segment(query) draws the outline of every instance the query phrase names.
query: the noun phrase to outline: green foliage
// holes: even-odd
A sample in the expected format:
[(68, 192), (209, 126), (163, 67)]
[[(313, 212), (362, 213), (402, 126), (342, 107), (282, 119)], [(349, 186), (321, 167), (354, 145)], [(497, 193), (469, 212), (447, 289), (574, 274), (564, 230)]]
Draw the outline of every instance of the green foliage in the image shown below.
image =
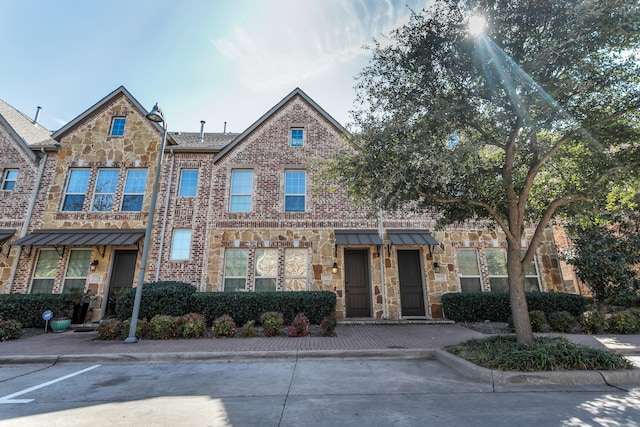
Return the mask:
[(576, 326), (577, 322), (576, 318), (570, 313), (566, 311), (560, 311), (548, 314), (548, 320), (552, 330), (557, 332), (568, 333), (573, 332)]
[(574, 344), (563, 338), (553, 337), (536, 337), (533, 344), (517, 344), (514, 336), (500, 335), (484, 339), (471, 340), (456, 346), (449, 347), (446, 350), (477, 365), (492, 369), (512, 371), (524, 371), (595, 370), (610, 370), (633, 369), (633, 364), (622, 356), (613, 352)]
[[(448, 319), (463, 322), (475, 322), (488, 320), (492, 321), (507, 322), (511, 315), (509, 293), (490, 293), (449, 293), (442, 296), (443, 311)], [(589, 299), (578, 295), (559, 293), (529, 292), (526, 296), (529, 311), (543, 311), (546, 315), (559, 311), (566, 311), (577, 318), (584, 312)]]
[(586, 333), (593, 334), (600, 334), (607, 329), (607, 321), (605, 315), (598, 311), (593, 311), (586, 314), (581, 322), (584, 329)]
[[(143, 287), (139, 314), (138, 318), (152, 318), (157, 315), (180, 316), (198, 310), (192, 310), (190, 306), (191, 297), (196, 291), (195, 287), (188, 283), (167, 281), (169, 282), (159, 282), (145, 283)], [(132, 288), (126, 290), (118, 299), (116, 305), (116, 314), (119, 319), (123, 320), (131, 317), (134, 301), (136, 289)]]
[(288, 328), (288, 336), (293, 337), (300, 337), (307, 336), (309, 332), (309, 328), (310, 324), (308, 319), (303, 313), (299, 313), (294, 319), (291, 323)]
[(207, 319), (207, 324), (211, 324), (212, 320), (225, 314), (231, 315), (237, 324), (243, 324), (250, 320), (259, 321), (262, 313), (271, 311), (282, 312), (286, 323), (290, 323), (298, 313), (303, 312), (313, 324), (319, 324), (323, 318), (334, 313), (336, 306), (336, 294), (329, 291), (301, 291), (299, 292), (261, 292), (257, 293), (237, 292), (224, 292), (196, 293), (192, 295), (190, 305), (193, 311), (204, 314)]
[(206, 327), (206, 320), (205, 316), (200, 314), (194, 313), (190, 313), (185, 315), (180, 318), (179, 327), (179, 334), (181, 338), (198, 338), (204, 336), (205, 331)]
[(604, 215), (594, 219), (583, 219), (573, 223), (570, 230), (574, 243), (574, 254), (568, 258), (568, 262), (574, 265), (577, 275), (589, 288), (602, 309), (608, 305), (631, 306), (640, 306), (640, 277), (637, 270), (640, 263), (640, 213), (628, 211), (616, 216)]
[(117, 319), (108, 319), (101, 322), (97, 330), (99, 340), (117, 340), (121, 339), (124, 340), (128, 336), (129, 328), (121, 321)]
[(4, 320), (0, 319), (0, 341), (6, 341), (10, 340), (19, 339), (21, 335), (21, 331), (22, 327), (21, 323), (14, 320)]
[(179, 337), (180, 327), (180, 321), (175, 317), (167, 315), (156, 315), (148, 322), (148, 330), (149, 338), (154, 339), (171, 339)]
[(232, 317), (228, 315), (223, 315), (213, 320), (212, 330), (216, 336), (221, 337), (234, 337), (235, 333), (236, 325)]
[(260, 317), (260, 321), (263, 327), (263, 331), (265, 336), (270, 337), (279, 335), (282, 328), (284, 324), (283, 314), (278, 312), (264, 312)]
[(623, 334), (637, 334), (640, 330), (640, 313), (633, 310), (627, 310), (615, 313), (614, 313), (607, 319), (608, 331), (612, 333)]
[(241, 337), (247, 338), (256, 336), (255, 325), (255, 321), (251, 320), (249, 321), (248, 321), (242, 326), (241, 331)]
[(335, 329), (337, 325), (337, 321), (335, 317), (335, 315), (331, 315), (322, 319), (320, 326), (323, 332), (324, 337), (325, 336), (333, 336), (334, 334)]
[(0, 319), (13, 320), (20, 322), (25, 327), (44, 328), (45, 322), (42, 318), (42, 313), (47, 310), (51, 310), (55, 316), (60, 316), (67, 315), (73, 307), (71, 302), (66, 295), (58, 294), (4, 294), (0, 296)]
[(533, 332), (544, 332), (545, 327), (547, 322), (546, 316), (544, 312), (540, 310), (534, 310), (529, 312), (529, 316)]

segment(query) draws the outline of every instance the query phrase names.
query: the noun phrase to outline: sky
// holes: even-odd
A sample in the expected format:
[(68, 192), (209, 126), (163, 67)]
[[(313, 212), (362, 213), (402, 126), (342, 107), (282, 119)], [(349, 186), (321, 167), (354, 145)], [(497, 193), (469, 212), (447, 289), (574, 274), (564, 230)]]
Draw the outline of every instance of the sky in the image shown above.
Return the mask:
[(428, 0), (133, 0), (126, 2), (65, 0), (0, 0), (0, 41), (0, 99), (32, 118), (38, 106), (42, 107), (39, 123), (54, 132), (122, 85), (149, 111), (157, 101), (164, 111), (169, 131), (199, 132), (201, 120), (206, 120), (205, 132), (222, 132), (226, 121), (228, 132), (242, 132), (298, 86), (342, 125), (347, 126), (351, 120), (349, 112), (354, 108), (356, 76), (369, 62), (370, 54), (364, 47), (373, 44), (374, 38), (383, 41), (392, 30), (408, 22), (411, 10), (419, 11), (427, 5)]

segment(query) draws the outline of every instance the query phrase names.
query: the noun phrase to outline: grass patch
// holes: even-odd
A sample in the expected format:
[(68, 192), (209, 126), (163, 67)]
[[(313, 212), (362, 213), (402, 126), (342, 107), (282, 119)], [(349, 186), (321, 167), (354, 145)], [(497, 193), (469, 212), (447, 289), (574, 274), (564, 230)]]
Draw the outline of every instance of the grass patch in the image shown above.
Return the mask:
[(470, 340), (455, 346), (446, 347), (447, 351), (476, 365), (491, 369), (509, 371), (521, 371), (525, 372), (536, 371), (585, 370), (612, 370), (633, 369), (633, 364), (621, 355), (607, 350), (593, 348), (575, 344), (562, 337), (535, 337), (533, 344), (528, 345), (518, 344), (514, 335), (500, 335), (487, 338)]

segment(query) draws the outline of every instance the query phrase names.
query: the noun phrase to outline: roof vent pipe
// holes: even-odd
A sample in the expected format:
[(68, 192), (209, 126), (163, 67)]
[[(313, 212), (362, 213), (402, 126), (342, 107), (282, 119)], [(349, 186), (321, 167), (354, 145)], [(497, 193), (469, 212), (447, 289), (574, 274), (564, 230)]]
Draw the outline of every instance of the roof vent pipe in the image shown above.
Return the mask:
[(39, 124), (38, 123), (38, 119), (39, 119), (40, 112), (42, 108), (41, 106), (37, 106), (37, 109), (35, 117), (33, 120), (32, 124), (35, 125)]
[(200, 121), (201, 125), (200, 131), (200, 135), (197, 142), (202, 143), (204, 142), (204, 129), (205, 121), (203, 120)]
[(223, 134), (227, 134), (226, 133), (227, 122), (225, 121), (224, 123)]

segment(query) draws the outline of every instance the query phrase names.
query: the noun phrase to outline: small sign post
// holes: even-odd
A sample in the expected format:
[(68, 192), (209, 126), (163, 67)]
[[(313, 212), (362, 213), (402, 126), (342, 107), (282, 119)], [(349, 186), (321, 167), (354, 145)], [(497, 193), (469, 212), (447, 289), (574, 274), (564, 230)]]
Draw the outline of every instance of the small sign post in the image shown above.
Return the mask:
[(45, 320), (45, 333), (49, 332), (48, 331), (48, 322), (53, 316), (53, 312), (50, 310), (45, 310), (42, 315), (42, 319)]

